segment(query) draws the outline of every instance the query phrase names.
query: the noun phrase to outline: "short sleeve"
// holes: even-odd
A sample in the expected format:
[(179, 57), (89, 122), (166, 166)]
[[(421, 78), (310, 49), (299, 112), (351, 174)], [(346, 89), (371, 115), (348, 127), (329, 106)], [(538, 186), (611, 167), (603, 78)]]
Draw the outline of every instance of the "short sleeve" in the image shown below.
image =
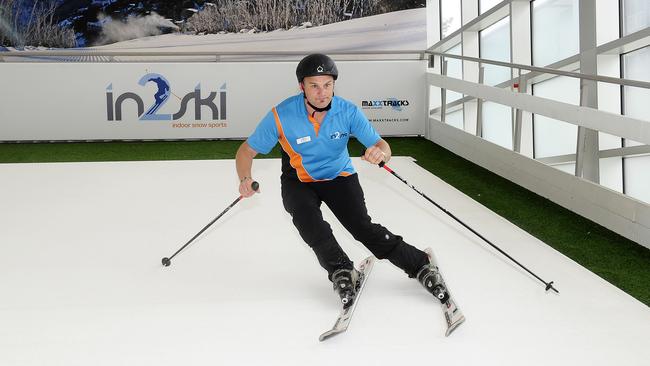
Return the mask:
[(275, 118), (271, 110), (260, 122), (253, 133), (248, 137), (247, 141), (250, 147), (257, 152), (263, 154), (268, 154), (278, 142), (278, 131), (275, 122)]
[(371, 124), (363, 112), (354, 104), (351, 111), (351, 133), (366, 147), (372, 146), (378, 142), (381, 138), (380, 136)]

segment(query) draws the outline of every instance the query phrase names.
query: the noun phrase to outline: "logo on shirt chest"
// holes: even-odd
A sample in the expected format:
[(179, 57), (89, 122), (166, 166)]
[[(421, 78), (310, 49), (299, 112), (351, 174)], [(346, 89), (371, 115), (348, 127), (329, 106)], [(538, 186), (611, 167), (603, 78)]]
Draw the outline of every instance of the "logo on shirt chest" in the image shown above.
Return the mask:
[(346, 132), (342, 132), (336, 131), (330, 135), (330, 139), (333, 140), (341, 139), (344, 138), (348, 137), (349, 134)]

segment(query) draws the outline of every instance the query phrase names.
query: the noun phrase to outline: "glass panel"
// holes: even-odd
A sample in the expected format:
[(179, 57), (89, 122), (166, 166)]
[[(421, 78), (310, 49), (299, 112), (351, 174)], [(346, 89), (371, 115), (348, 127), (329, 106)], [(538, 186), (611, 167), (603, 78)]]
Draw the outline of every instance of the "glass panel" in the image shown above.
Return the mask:
[[(625, 186), (626, 195), (627, 194), (640, 200), (650, 203), (650, 156), (638, 156), (624, 158)], [(624, 89), (624, 110), (626, 115), (647, 121), (650, 120), (650, 90), (639, 88), (626, 86)], [(650, 46), (645, 48), (623, 55), (624, 66), (623, 77), (627, 79), (631, 79), (643, 81), (650, 81), (650, 50)], [(632, 146), (641, 145), (640, 143), (625, 139), (625, 146)]]
[(480, 14), (481, 14), (489, 10), (497, 4), (503, 1), (501, 0), (479, 0), (479, 2)]
[(604, 150), (618, 148), (622, 147), (622, 140), (620, 137), (613, 135), (601, 132), (599, 132), (599, 148), (600, 150)]
[[(577, 126), (561, 121), (539, 115), (534, 115), (534, 133), (535, 157), (539, 158), (570, 154), (575, 154), (576, 150), (577, 136)], [(545, 98), (578, 105), (579, 103), (579, 80), (574, 78), (564, 77), (557, 77), (546, 81), (535, 84), (533, 89), (534, 95)]]
[[(509, 17), (507, 17), (480, 32), (480, 56), (485, 59), (499, 61), (510, 62), (510, 36)], [(484, 84), (493, 86), (510, 79), (510, 68), (500, 66), (484, 64)]]
[[(494, 102), (486, 102), (483, 104), (482, 125), (482, 137), (486, 140), (490, 141), (508, 149), (512, 149), (512, 119), (511, 108)], [(499, 61), (510, 62), (510, 34), (509, 17), (507, 17), (480, 32), (480, 50), (481, 58)], [(486, 64), (484, 67), (484, 84), (493, 86), (510, 79), (510, 68)]]
[(482, 137), (485, 139), (501, 146), (512, 150), (512, 117), (511, 108), (494, 102), (483, 102), (483, 116)]
[(444, 38), (460, 28), (462, 23), (461, 20), (461, 0), (440, 0), (441, 6), (440, 5), (441, 16), (441, 38), (444, 39)]
[(600, 184), (615, 191), (622, 192), (622, 157), (613, 157), (611, 158), (606, 158), (600, 159), (599, 171), (600, 179)]
[(623, 0), (623, 36), (630, 34), (650, 26), (650, 2), (647, 0)]
[(636, 157), (624, 158), (625, 172), (625, 185), (626, 194), (637, 199), (650, 203), (650, 156), (640, 156)]
[[(616, 84), (611, 83), (597, 82), (598, 104), (598, 109), (602, 111), (609, 112), (617, 114), (621, 114), (621, 86)], [(617, 77), (621, 77), (621, 59), (620, 55), (599, 55), (597, 58), (598, 75)], [(599, 132), (599, 146), (600, 150), (613, 149), (622, 147), (622, 138), (608, 133)], [(615, 25), (618, 26), (618, 20)], [(620, 178), (622, 182), (622, 175)]]
[(533, 58), (533, 64), (539, 66), (545, 66), (573, 55), (579, 53), (579, 39), (578, 0), (537, 0), (533, 1), (532, 32)]
[(565, 172), (572, 175), (575, 175), (575, 163), (567, 163), (563, 164), (558, 164), (552, 165), (552, 167)]
[[(650, 89), (645, 89), (641, 88), (624, 86), (624, 107), (625, 115), (644, 120), (650, 120), (650, 111)], [(650, 68), (647, 67), (650, 65), (650, 46), (645, 48), (623, 55), (624, 69), (623, 78), (650, 82)], [(636, 141), (626, 140), (625, 143), (626, 146), (631, 146), (642, 145)]]
[(446, 118), (446, 123), (460, 129), (464, 129), (464, 125), (463, 121), (464, 121), (463, 111), (464, 110), (460, 109), (458, 110), (453, 112), (447, 113)]
[[(447, 76), (459, 79), (463, 79), (463, 73), (462, 60), (450, 58), (446, 58), (447, 64)], [(447, 103), (457, 100), (462, 98), (462, 94), (457, 92), (447, 90)], [(445, 53), (456, 55), (462, 55), (462, 48), (460, 42), (459, 44), (447, 50)]]

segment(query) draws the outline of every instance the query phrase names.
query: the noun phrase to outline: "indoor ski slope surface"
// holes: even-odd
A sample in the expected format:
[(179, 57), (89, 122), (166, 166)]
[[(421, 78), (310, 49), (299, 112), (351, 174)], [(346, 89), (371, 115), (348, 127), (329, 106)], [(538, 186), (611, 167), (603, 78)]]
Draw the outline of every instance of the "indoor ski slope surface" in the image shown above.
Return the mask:
[[(254, 160), (254, 176), (261, 184), (261, 194), (240, 202), (174, 259), (170, 267), (161, 266), (161, 258), (171, 255), (239, 196), (233, 160), (25, 164), (0, 164), (0, 365), (84, 365), (406, 365), (647, 365), (650, 358), (650, 309), (638, 301), (480, 205), (415, 164), (410, 158), (394, 158), (388, 165), (410, 183), (477, 230), (545, 280), (554, 282), (561, 294), (545, 293), (543, 284), (520, 269), (386, 171), (355, 158), (371, 217), (418, 248), (433, 247), (446, 281), (467, 319), (449, 338), (444, 337), (445, 324), (440, 306), (419, 284), (384, 260), (376, 263), (348, 331), (321, 344), (317, 337), (332, 326), (339, 311), (338, 299), (309, 248), (302, 242), (280, 200), (279, 159)], [(352, 259), (358, 261), (370, 254), (324, 209), (324, 214)]]

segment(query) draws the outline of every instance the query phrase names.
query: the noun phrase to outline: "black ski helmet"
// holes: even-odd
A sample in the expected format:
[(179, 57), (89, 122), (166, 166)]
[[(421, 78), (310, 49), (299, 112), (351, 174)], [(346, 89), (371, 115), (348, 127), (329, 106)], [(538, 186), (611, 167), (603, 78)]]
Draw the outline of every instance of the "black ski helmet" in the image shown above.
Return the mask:
[(322, 54), (310, 54), (302, 59), (299, 63), (296, 69), (296, 75), (299, 83), (302, 82), (305, 77), (323, 75), (332, 75), (335, 81), (338, 76), (338, 70), (334, 61), (329, 56)]

